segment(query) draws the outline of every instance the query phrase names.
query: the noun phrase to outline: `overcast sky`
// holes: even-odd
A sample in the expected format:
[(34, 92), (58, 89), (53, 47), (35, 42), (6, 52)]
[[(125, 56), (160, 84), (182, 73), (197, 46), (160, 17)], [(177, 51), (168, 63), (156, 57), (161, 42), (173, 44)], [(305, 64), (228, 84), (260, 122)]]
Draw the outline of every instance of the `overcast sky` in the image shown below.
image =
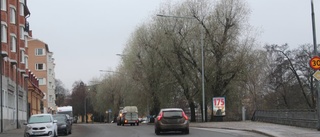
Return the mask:
[[(94, 78), (97, 78), (104, 74), (98, 70), (115, 70), (120, 61), (120, 57), (115, 54), (121, 53), (128, 39), (137, 26), (155, 16), (155, 12), (165, 0), (28, 0), (28, 5), (31, 15), (28, 19), (30, 23), (30, 28), (33, 33), (33, 37), (41, 40), (45, 42), (49, 45), (49, 50), (54, 53), (56, 68), (55, 67), (56, 78), (61, 80), (67, 89), (72, 90), (72, 84), (76, 81), (81, 80), (87, 83)], [(252, 11), (249, 23), (261, 32), (258, 38), (261, 44), (261, 48), (265, 44), (281, 44), (288, 43), (290, 47), (295, 48), (302, 44), (312, 43), (311, 9), (310, 0), (247, 0)], [(315, 6), (316, 24), (320, 24), (320, 2), (314, 1)], [(318, 42), (319, 40), (320, 25), (317, 26)]]

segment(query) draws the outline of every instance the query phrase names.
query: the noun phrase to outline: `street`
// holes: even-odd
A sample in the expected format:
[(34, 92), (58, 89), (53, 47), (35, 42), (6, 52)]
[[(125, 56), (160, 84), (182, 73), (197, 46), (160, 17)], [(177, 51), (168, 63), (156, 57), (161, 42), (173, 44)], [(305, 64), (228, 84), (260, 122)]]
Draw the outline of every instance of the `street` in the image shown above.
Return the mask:
[[(68, 137), (123, 137), (154, 137), (158, 136), (154, 134), (154, 129), (153, 125), (142, 124), (138, 126), (128, 126), (130, 125), (122, 126), (118, 126), (115, 124), (74, 124), (72, 134), (68, 135)], [(263, 135), (251, 132), (242, 131), (236, 130), (214, 129), (210, 128), (196, 128), (190, 127), (190, 134), (186, 135), (178, 132), (174, 132), (164, 133), (159, 136), (175, 137), (178, 136), (200, 137), (243, 137), (241, 136), (250, 137), (266, 137)]]

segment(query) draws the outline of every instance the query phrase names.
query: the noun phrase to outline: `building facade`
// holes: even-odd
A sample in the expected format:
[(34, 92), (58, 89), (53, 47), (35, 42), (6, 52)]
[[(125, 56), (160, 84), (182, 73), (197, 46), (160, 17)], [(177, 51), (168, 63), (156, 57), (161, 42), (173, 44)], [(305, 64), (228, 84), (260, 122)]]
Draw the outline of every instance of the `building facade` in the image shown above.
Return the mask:
[(55, 65), (54, 62), (53, 53), (49, 51), (49, 49), (48, 45), (44, 42), (40, 40), (32, 38), (31, 37), (28, 41), (28, 61), (29, 67), (28, 67), (35, 75), (39, 81), (39, 86), (40, 90), (44, 93), (44, 97), (41, 105), (41, 109), (43, 113), (52, 113), (56, 110), (55, 99), (56, 101), (55, 90), (55, 78), (54, 69)]
[(28, 56), (26, 54), (28, 31), (28, 24), (26, 20), (30, 14), (28, 9), (26, 5), (26, 0), (0, 0), (1, 14), (0, 13), (1, 25), (0, 29), (1, 35), (0, 39), (1, 43), (0, 50), (1, 51), (0, 58), (0, 76), (2, 76), (0, 84), (0, 88), (2, 89), (0, 96), (1, 96), (0, 101), (1, 105), (0, 116), (0, 126), (1, 132), (12, 129), (16, 128), (20, 128), (23, 122), (27, 121), (27, 86), (28, 76), (26, 73)]
[(39, 82), (36, 76), (29, 70), (28, 71), (28, 83), (27, 81), (28, 89), (28, 112), (27, 117), (29, 117), (34, 114), (38, 114), (42, 113), (41, 108), (41, 104), (42, 100), (44, 97), (44, 93), (40, 90), (39, 86)]

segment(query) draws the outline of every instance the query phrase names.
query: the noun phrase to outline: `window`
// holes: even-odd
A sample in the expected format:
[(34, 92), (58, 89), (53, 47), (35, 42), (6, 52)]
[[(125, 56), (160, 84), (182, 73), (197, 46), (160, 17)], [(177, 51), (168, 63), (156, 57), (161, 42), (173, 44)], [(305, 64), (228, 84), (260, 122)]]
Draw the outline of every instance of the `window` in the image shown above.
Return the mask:
[(28, 42), (27, 35), (23, 36), (26, 38), (24, 38), (25, 42), (23, 43), (25, 43), (25, 47), (28, 47)]
[(11, 39), (10, 44), (10, 48), (11, 52), (16, 52), (16, 46), (17, 40), (15, 35), (11, 35), (10, 38), (11, 36), (10, 41)]
[(52, 102), (53, 100), (52, 95), (49, 95), (49, 102)]
[(24, 3), (20, 2), (20, 15), (23, 16), (24, 16)]
[(39, 82), (39, 85), (46, 85), (46, 79), (44, 78), (38, 78)]
[(7, 1), (6, 3), (7, 0), (1, 0), (1, 10), (6, 11), (7, 9), (6, 7), (7, 3), (6, 5)]
[(15, 24), (16, 24), (16, 9), (14, 7), (10, 7), (10, 23)]
[(28, 68), (28, 58), (29, 57), (25, 56), (25, 66), (27, 70)]
[(1, 34), (1, 40), (3, 43), (7, 43), (7, 24), (1, 24), (2, 31)]
[(25, 35), (24, 26), (20, 26), (20, 39), (23, 40), (25, 39)]
[(36, 70), (45, 70), (45, 64), (36, 64)]
[(8, 94), (8, 98), (7, 102), (8, 100), (7, 104), (8, 102), (8, 107), (11, 108), (15, 108), (15, 104), (14, 99), (15, 101), (15, 95), (14, 97), (13, 92), (9, 91)]
[(36, 50), (36, 55), (41, 56), (41, 55), (45, 55), (44, 50), (45, 49), (41, 49), (39, 48), (37, 49)]
[(24, 50), (20, 50), (20, 57), (21, 63), (25, 63), (25, 51)]

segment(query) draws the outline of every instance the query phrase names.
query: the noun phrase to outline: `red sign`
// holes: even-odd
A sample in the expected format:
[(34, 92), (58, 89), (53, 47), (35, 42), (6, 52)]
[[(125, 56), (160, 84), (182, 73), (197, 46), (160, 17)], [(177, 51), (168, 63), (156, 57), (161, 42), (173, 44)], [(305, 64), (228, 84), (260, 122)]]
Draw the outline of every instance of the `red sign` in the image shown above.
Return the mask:
[(320, 68), (320, 57), (316, 56), (314, 56), (310, 61), (309, 63), (310, 67), (314, 69), (315, 70), (319, 70)]

